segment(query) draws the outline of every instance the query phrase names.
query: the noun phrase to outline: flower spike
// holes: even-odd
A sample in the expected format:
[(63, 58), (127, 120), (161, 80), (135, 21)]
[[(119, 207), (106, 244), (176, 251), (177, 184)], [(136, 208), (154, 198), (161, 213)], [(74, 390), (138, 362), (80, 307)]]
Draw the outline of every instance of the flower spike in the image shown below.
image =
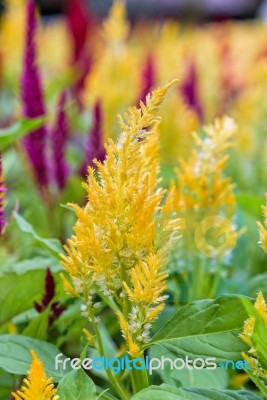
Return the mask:
[[(27, 11), (27, 25), (26, 40), (23, 71), (21, 82), (21, 94), (23, 105), (23, 116), (30, 118), (35, 118), (45, 115), (45, 107), (43, 99), (43, 92), (36, 57), (36, 48), (35, 44), (36, 28), (35, 0), (28, 0)], [(46, 187), (48, 184), (48, 170), (46, 156), (46, 140), (48, 136), (47, 129), (44, 125), (24, 138), (24, 145), (32, 165), (37, 182), (40, 187)]]
[(56, 390), (52, 381), (52, 378), (47, 378), (43, 365), (36, 353), (32, 349), (31, 353), (32, 357), (32, 362), (31, 367), (28, 374), (28, 378), (24, 379), (23, 384), (20, 390), (15, 393), (13, 392), (12, 394), (15, 400), (59, 400), (59, 396), (56, 394)]

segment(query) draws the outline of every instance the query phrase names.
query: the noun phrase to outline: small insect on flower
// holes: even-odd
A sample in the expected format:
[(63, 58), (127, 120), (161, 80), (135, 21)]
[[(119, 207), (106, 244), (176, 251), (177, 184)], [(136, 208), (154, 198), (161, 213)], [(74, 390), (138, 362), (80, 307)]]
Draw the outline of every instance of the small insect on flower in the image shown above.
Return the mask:
[(52, 378), (47, 378), (43, 365), (36, 353), (32, 349), (31, 353), (32, 357), (32, 362), (31, 367), (28, 374), (28, 378), (24, 379), (21, 389), (14, 392), (12, 394), (15, 400), (59, 400), (59, 397), (56, 393), (56, 389), (53, 383)]

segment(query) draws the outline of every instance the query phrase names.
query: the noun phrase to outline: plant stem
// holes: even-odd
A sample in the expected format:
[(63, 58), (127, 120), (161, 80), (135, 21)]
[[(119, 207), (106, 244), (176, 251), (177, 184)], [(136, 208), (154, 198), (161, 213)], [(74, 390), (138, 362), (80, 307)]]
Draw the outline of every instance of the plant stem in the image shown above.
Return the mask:
[[(107, 369), (106, 372), (110, 382), (112, 386), (116, 392), (120, 397), (123, 400), (128, 400), (128, 395), (127, 395), (122, 387), (116, 379), (110, 369)], [(105, 354), (101, 336), (97, 325), (95, 322), (93, 313), (90, 313), (90, 314), (96, 337), (98, 346), (98, 350), (101, 357), (105, 357)]]
[(110, 308), (115, 314), (119, 311), (120, 311), (120, 309), (111, 297), (105, 296), (100, 290), (98, 294), (99, 296)]
[(222, 262), (220, 261), (218, 261), (213, 283), (211, 290), (211, 294), (210, 297), (213, 298), (215, 297), (216, 293), (220, 280), (222, 268)]
[[(133, 390), (134, 394), (148, 387), (149, 387), (149, 383), (146, 368), (141, 369), (143, 370), (139, 370), (135, 368), (133, 368), (133, 370), (131, 372), (131, 378)], [(139, 357), (143, 360), (143, 363), (136, 361), (136, 364), (141, 366), (142, 364), (145, 365), (145, 360), (143, 355)]]
[(198, 257), (195, 257), (194, 262), (195, 260), (195, 265), (194, 265), (192, 281), (191, 292), (190, 299), (191, 301), (198, 300), (201, 298), (201, 290), (200, 290), (202, 282), (202, 266)]

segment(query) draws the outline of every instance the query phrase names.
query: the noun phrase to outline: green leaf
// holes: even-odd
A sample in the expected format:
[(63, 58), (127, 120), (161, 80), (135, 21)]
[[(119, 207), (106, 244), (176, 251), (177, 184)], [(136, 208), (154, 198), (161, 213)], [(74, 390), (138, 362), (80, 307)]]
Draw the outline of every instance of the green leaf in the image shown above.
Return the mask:
[[(176, 385), (184, 387), (194, 387), (218, 389), (226, 389), (228, 385), (229, 380), (227, 371), (224, 369), (219, 367), (213, 370), (204, 368), (202, 369), (192, 369), (184, 368), (180, 370), (172, 369), (171, 368), (170, 362), (167, 361), (164, 366), (164, 368), (155, 371), (161, 378), (163, 382), (172, 385), (176, 386)], [(154, 358), (158, 358), (159, 359), (163, 356), (161, 347), (156, 345), (149, 350), (149, 354), (150, 360)], [(170, 359), (174, 360), (176, 357), (170, 352), (167, 349), (164, 354), (165, 359)]]
[(58, 272), (63, 270), (63, 267), (60, 265), (58, 260), (52, 257), (46, 257), (48, 258), (40, 257), (34, 257), (34, 258), (16, 262), (3, 268), (3, 273), (15, 273), (19, 275), (25, 274), (26, 272), (40, 270), (45, 270), (49, 267), (52, 272)]
[(41, 297), (41, 293), (40, 289), (44, 286), (45, 274), (45, 270), (39, 271), (32, 271), (22, 275), (13, 274), (9, 274), (0, 278), (0, 325), (5, 323), (17, 315), (33, 307), (34, 301), (38, 301)]
[(0, 129), (0, 151), (2, 151), (12, 144), (14, 142), (25, 135), (41, 127), (44, 123), (47, 117), (41, 116), (43, 117), (35, 118), (36, 119), (21, 118), (20, 120), (10, 127), (4, 129)]
[(14, 385), (14, 377), (1, 369), (0, 370), (0, 398), (4, 400), (5, 399), (10, 399), (10, 394)]
[(17, 224), (22, 232), (30, 234), (36, 241), (50, 251), (53, 255), (58, 255), (58, 253), (62, 252), (62, 247), (59, 240), (57, 239), (48, 239), (40, 237), (35, 231), (31, 224), (25, 220), (22, 216), (14, 212), (14, 217), (17, 223)]
[(36, 339), (43, 340), (45, 341), (47, 338), (47, 334), (49, 323), (48, 325), (50, 313), (50, 308), (48, 308), (31, 321), (27, 327), (26, 327), (22, 333), (25, 336), (32, 337)]
[(164, 384), (160, 386), (153, 386), (140, 392), (133, 396), (131, 400), (193, 400), (262, 400), (262, 398), (250, 392), (246, 391), (216, 390), (204, 389), (198, 388), (188, 389), (178, 388), (168, 385)]
[(249, 288), (249, 296), (254, 297), (256, 297), (259, 292), (262, 291), (265, 298), (267, 298), (267, 273), (262, 273), (251, 278), (248, 284)]
[(96, 386), (96, 390), (98, 395), (97, 400), (118, 400), (117, 398), (110, 394), (110, 390), (108, 389), (107, 389), (103, 391), (102, 387)]
[[(71, 370), (69, 363), (66, 363), (66, 367), (64, 370), (61, 362), (58, 366), (58, 369), (55, 368), (55, 357), (62, 352), (53, 344), (21, 335), (5, 334), (7, 335), (0, 335), (0, 368), (13, 374), (26, 375), (30, 367), (32, 361), (31, 358), (30, 350), (34, 350), (44, 365), (45, 370), (48, 377), (52, 377), (57, 382), (67, 373)], [(64, 360), (65, 356), (61, 356), (61, 360)]]
[(263, 202), (261, 197), (255, 195), (251, 193), (241, 193), (236, 196), (237, 198), (238, 205), (244, 210), (250, 214), (258, 218), (261, 214), (261, 207)]
[(239, 297), (231, 296), (223, 296), (213, 300), (202, 300), (193, 302), (181, 308), (165, 326), (155, 335), (147, 346), (148, 347), (154, 344), (160, 345), (162, 349), (162, 355), (167, 350), (180, 357), (185, 357), (186, 355), (190, 358), (199, 357), (216, 357), (218, 362), (224, 362), (230, 359), (235, 361), (240, 359), (240, 353), (246, 350), (247, 346), (237, 337), (240, 332), (247, 315)]
[(74, 370), (69, 373), (64, 377), (62, 379), (59, 383), (57, 392), (61, 400), (97, 400), (96, 390), (95, 386), (93, 382), (86, 374), (82, 369), (78, 370)]

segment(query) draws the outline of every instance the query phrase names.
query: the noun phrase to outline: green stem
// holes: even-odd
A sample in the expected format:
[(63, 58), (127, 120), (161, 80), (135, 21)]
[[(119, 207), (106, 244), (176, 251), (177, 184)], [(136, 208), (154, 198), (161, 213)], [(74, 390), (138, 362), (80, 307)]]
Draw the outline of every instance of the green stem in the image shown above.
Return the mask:
[[(112, 386), (116, 392), (120, 397), (123, 400), (128, 400), (128, 395), (127, 395), (122, 387), (116, 379), (110, 369), (107, 369), (106, 372), (109, 380)], [(97, 325), (95, 322), (94, 318), (94, 314), (91, 312), (90, 314), (96, 337), (98, 346), (98, 350), (101, 357), (105, 357), (105, 354), (102, 339)]]
[(196, 256), (195, 261), (195, 263), (193, 271), (192, 282), (190, 299), (191, 301), (198, 300), (201, 298), (201, 294), (202, 276), (202, 266), (199, 259)]
[[(131, 372), (131, 377), (133, 392), (135, 394), (144, 389), (149, 387), (149, 383), (147, 374), (147, 370), (145, 368), (141, 370), (139, 370), (135, 368), (133, 368)], [(140, 366), (143, 364), (144, 366), (145, 362), (144, 357), (143, 355), (139, 357), (142, 358), (143, 362), (142, 364), (140, 361), (135, 363)]]
[(98, 294), (101, 299), (106, 303), (115, 314), (120, 311), (120, 309), (111, 297), (108, 297), (104, 295), (100, 290), (98, 293)]
[(215, 297), (216, 293), (220, 280), (222, 268), (222, 262), (219, 261), (217, 265), (217, 267), (214, 278), (213, 285), (212, 285), (210, 297), (213, 298)]
[(261, 381), (259, 377), (254, 375), (252, 372), (245, 369), (244, 371), (248, 374), (250, 378), (258, 388), (263, 395), (266, 400), (267, 397), (267, 388), (264, 383), (265, 382)]

